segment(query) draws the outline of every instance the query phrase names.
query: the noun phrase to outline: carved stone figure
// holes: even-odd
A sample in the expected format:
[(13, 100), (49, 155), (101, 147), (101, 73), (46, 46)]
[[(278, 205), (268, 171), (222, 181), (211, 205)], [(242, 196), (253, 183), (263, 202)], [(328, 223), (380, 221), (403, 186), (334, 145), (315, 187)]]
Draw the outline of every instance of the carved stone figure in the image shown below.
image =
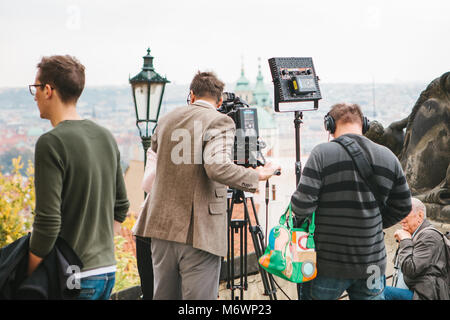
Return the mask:
[[(378, 121), (371, 121), (370, 130), (365, 134), (368, 138), (389, 148), (397, 155), (401, 163), (413, 195), (423, 201), (427, 207), (427, 215), (439, 221), (450, 222), (450, 71), (432, 81), (420, 95), (409, 116), (403, 120), (394, 122), (385, 129)], [(402, 131), (406, 128), (405, 133)]]

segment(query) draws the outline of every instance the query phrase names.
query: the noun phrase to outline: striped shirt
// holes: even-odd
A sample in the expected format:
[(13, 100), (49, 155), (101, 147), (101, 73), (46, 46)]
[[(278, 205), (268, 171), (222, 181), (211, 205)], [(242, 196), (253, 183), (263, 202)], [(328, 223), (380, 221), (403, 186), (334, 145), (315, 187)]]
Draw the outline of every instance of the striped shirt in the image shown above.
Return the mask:
[(386, 202), (386, 207), (381, 214), (374, 196), (359, 174), (351, 158), (343, 147), (337, 143), (331, 142), (320, 144), (313, 149), (306, 163), (298, 186), (291, 199), (292, 207), (298, 221), (302, 221), (316, 211), (316, 230), (314, 238), (316, 243), (318, 275), (335, 278), (352, 279), (365, 279), (373, 274), (373, 266), (378, 266), (382, 276), (385, 272), (386, 266), (386, 254), (383, 228), (387, 228), (395, 224), (408, 215), (411, 210), (411, 194), (402, 169), (397, 157), (387, 148), (377, 144), (363, 136), (354, 134), (345, 135), (353, 138), (360, 146), (373, 169), (382, 199)]

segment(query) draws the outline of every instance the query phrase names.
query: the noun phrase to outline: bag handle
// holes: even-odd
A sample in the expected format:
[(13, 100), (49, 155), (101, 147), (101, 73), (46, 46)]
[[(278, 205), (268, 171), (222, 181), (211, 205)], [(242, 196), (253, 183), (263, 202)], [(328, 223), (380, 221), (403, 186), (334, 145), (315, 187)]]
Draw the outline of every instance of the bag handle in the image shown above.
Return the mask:
[[(286, 223), (286, 219), (288, 219), (288, 225), (289, 229), (292, 229), (293, 227), (292, 207), (291, 203), (290, 202), (284, 214), (282, 215), (281, 216), (279, 222), (280, 225), (285, 225)], [(289, 212), (289, 214), (288, 218), (285, 216), (288, 214)]]
[[(284, 214), (280, 216), (279, 224), (281, 225), (285, 225), (286, 221), (287, 220), (288, 220), (288, 226), (291, 230), (293, 227), (293, 221), (292, 206), (291, 202), (290, 202)], [(307, 229), (308, 229), (308, 233), (312, 236), (314, 235), (315, 229), (315, 210), (312, 214), (312, 216)], [(287, 214), (289, 214), (288, 218), (286, 218)], [(307, 221), (304, 222), (307, 223)]]
[[(307, 229), (309, 234), (313, 236), (315, 231), (315, 212), (313, 212), (311, 218), (306, 219), (302, 226), (302, 228)], [(305, 225), (308, 224), (308, 226)], [(308, 223), (309, 220), (309, 225)]]
[(311, 220), (309, 224), (308, 231), (309, 234), (313, 236), (315, 231), (315, 210), (312, 214)]
[[(309, 219), (306, 220), (302, 226), (302, 228), (306, 229), (308, 230), (307, 247), (311, 249), (315, 249), (314, 237), (315, 227), (315, 210), (312, 214), (311, 218), (307, 227), (306, 226), (305, 224), (307, 224)], [(285, 225), (287, 219), (289, 229), (292, 230), (293, 228), (293, 223), (292, 206), (290, 202), (289, 205), (284, 214), (280, 216), (279, 225)]]

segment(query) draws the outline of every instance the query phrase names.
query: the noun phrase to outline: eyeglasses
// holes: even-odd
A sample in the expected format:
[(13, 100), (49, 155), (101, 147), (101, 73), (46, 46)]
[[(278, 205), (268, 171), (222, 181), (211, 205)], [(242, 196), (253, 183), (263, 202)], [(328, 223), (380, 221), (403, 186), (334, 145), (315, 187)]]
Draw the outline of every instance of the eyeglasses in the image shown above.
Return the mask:
[(191, 93), (189, 93), (187, 99), (187, 104), (188, 106), (191, 102)]
[[(29, 90), (32, 96), (35, 96), (37, 89), (35, 88), (40, 87), (42, 88), (45, 87), (46, 84), (32, 84), (34, 85), (29, 85)], [(51, 89), (55, 89), (54, 88), (50, 86)]]

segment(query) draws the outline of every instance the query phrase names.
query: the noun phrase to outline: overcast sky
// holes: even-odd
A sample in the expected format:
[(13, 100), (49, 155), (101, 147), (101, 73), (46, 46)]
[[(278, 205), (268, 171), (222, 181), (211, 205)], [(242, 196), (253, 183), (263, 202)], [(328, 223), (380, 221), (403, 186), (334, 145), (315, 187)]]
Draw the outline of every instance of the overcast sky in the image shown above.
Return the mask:
[(34, 1), (16, 0), (12, 1), (0, 0), (0, 87), (25, 86), (34, 82), (37, 63), (43, 55), (70, 54), (76, 56), (86, 67), (86, 86), (113, 85), (127, 85), (129, 77), (138, 73), (142, 66), (142, 57), (150, 46), (156, 71), (175, 83), (188, 84), (197, 70), (214, 70), (224, 82), (234, 82), (239, 78), (242, 58), (245, 66), (246, 75), (253, 83), (257, 74), (258, 57), (262, 58), (262, 70), (266, 82), (272, 82), (267, 60), (272, 57), (312, 57), (317, 73), (323, 82), (429, 82), (450, 69), (450, 0), (390, 0), (386, 1), (374, 0), (315, 0), (311, 1), (293, 0), (229, 0), (225, 1), (207, 0), (146, 0), (107, 1), (101, 0), (44, 0)]

